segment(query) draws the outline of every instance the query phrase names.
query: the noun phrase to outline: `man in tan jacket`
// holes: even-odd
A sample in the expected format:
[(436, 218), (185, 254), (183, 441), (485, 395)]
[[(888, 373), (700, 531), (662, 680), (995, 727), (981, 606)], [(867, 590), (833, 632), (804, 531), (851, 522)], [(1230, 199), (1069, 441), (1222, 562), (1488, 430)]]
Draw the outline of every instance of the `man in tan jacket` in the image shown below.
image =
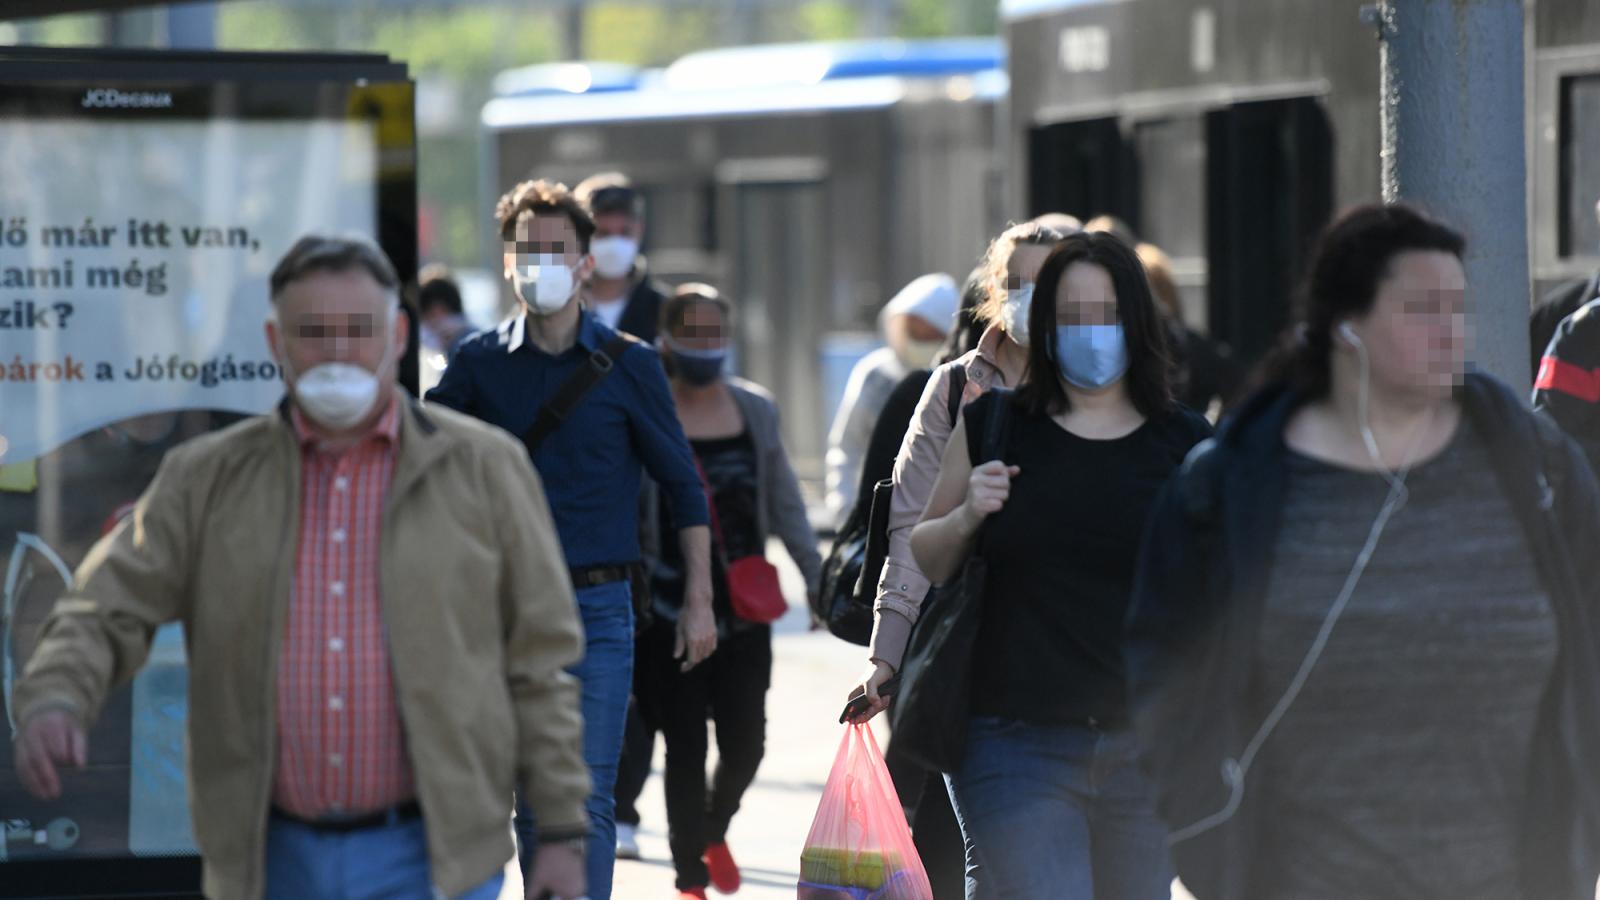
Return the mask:
[(194, 832), (205, 863), (205, 892), (212, 898), (493, 898), (512, 848), (508, 825), (512, 792), (519, 788), (537, 811), (542, 838), (527, 894), (577, 898), (584, 893), (583, 839), (589, 830), (577, 684), (565, 673), (583, 654), (583, 636), (565, 563), (538, 477), (521, 446), (507, 434), (445, 409), (424, 410), (392, 384), (407, 337), (407, 321), (396, 314), (398, 279), (382, 253), (366, 241), (309, 237), (296, 244), (273, 272), (267, 338), (289, 388), (281, 408), (173, 449), (131, 516), (92, 550), (46, 624), (12, 701), (17, 714), (16, 768), (29, 790), (47, 800), (72, 787), (58, 767), (85, 765), (88, 731), (110, 691), (134, 677), (160, 624), (182, 621), (189, 655), (189, 742)]

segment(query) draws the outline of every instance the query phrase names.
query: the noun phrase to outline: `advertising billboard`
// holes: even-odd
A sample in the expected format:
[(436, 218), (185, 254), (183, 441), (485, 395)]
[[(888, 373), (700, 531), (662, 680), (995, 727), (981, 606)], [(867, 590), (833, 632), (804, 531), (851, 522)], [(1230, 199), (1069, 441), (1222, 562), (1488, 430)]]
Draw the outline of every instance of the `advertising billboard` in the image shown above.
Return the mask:
[[(90, 57), (86, 65), (57, 66), (53, 59), (0, 60), (0, 315), (0, 660), (7, 735), (18, 727), (8, 698), (47, 614), (89, 547), (130, 509), (169, 447), (198, 434), (273, 407), (284, 395), (280, 374), (263, 335), (270, 269), (296, 239), (307, 232), (364, 234), (382, 243), (405, 279), (415, 273), (415, 167), (411, 85), (402, 68), (379, 57), (234, 57), (212, 54), (185, 59)], [(67, 776), (61, 799), (43, 803), (21, 790), (9, 752), (0, 753), (0, 896), (71, 895), (79, 877), (162, 893), (158, 871), (196, 877), (185, 780), (186, 676), (181, 625), (157, 631), (149, 660), (134, 681), (116, 692), (89, 736), (90, 765)]]

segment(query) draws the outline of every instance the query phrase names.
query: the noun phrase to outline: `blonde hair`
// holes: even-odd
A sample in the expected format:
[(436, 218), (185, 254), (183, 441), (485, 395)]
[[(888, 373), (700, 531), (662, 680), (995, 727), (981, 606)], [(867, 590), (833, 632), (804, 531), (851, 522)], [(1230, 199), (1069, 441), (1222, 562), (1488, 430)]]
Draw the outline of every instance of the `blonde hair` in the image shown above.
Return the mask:
[(1011, 225), (990, 243), (979, 265), (982, 281), (983, 298), (974, 311), (974, 318), (986, 325), (997, 322), (1007, 295), (1006, 279), (1011, 258), (1019, 246), (1052, 246), (1066, 237), (1055, 229), (1037, 222), (1030, 221)]
[(1146, 272), (1147, 279), (1154, 295), (1169, 315), (1176, 319), (1182, 320), (1182, 309), (1181, 296), (1174, 277), (1170, 259), (1167, 254), (1154, 244), (1141, 243), (1136, 246), (1135, 251)]

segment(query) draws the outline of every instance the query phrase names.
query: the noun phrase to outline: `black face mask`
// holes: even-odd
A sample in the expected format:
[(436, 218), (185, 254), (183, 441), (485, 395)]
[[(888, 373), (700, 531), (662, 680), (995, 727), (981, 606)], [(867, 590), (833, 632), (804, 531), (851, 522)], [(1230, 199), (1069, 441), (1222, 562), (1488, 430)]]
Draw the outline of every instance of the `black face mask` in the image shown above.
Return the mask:
[(715, 382), (721, 377), (726, 357), (726, 351), (692, 351), (670, 350), (671, 360), (674, 373), (690, 384), (696, 386), (705, 386)]

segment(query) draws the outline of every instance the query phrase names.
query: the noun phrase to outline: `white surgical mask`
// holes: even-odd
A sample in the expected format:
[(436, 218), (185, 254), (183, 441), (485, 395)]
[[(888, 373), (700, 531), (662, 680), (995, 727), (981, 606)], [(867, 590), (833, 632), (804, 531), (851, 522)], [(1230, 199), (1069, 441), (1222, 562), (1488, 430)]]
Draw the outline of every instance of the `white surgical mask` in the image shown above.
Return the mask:
[(1029, 346), (1028, 321), (1034, 289), (1034, 283), (1026, 283), (1021, 288), (1008, 290), (1007, 297), (1002, 306), (1001, 313), (1001, 324), (1006, 333), (1021, 346)]
[(563, 309), (575, 294), (577, 285), (572, 267), (568, 266), (560, 254), (519, 255), (517, 265), (512, 271), (512, 280), (520, 298), (527, 303), (536, 315), (549, 315)]
[(621, 278), (627, 275), (632, 271), (639, 249), (638, 242), (629, 237), (619, 235), (592, 239), (590, 249), (595, 261), (595, 272), (602, 277), (610, 279)]

